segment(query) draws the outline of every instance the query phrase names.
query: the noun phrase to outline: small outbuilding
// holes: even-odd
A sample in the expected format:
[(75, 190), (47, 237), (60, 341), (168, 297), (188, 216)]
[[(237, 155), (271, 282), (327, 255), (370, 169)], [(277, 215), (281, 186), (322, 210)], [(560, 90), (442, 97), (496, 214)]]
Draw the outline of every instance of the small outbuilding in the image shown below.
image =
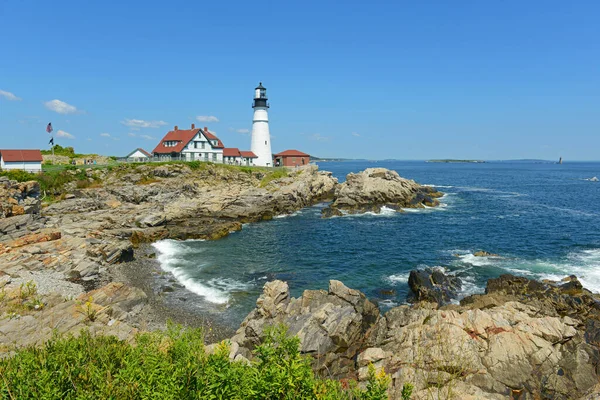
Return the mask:
[(142, 148), (138, 148), (125, 157), (128, 162), (144, 162), (149, 161), (152, 157), (152, 155), (143, 149)]
[(242, 164), (248, 166), (254, 166), (254, 162), (258, 157), (256, 154), (251, 151), (240, 151), (240, 152), (242, 159)]
[(301, 166), (309, 164), (310, 160), (310, 155), (296, 150), (287, 150), (276, 154), (273, 156), (274, 160), (274, 166), (278, 166), (293, 167)]
[(43, 159), (40, 149), (34, 150), (0, 150), (0, 169), (4, 171), (9, 170), (21, 170), (29, 172), (42, 172), (42, 163)]
[(251, 151), (241, 151), (237, 148), (223, 148), (223, 163), (233, 165), (237, 165), (254, 166), (254, 160), (258, 157)]

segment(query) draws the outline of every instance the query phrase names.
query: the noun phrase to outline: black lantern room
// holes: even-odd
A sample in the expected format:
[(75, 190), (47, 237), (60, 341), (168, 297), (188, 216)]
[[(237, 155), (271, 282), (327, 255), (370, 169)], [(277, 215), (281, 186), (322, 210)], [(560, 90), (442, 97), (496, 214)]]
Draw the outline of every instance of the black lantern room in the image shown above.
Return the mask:
[(268, 99), (266, 93), (266, 89), (267, 88), (263, 87), (262, 82), (260, 82), (258, 87), (255, 88), (255, 96), (253, 104), (253, 108), (260, 107), (262, 107), (269, 108), (269, 104), (267, 102)]

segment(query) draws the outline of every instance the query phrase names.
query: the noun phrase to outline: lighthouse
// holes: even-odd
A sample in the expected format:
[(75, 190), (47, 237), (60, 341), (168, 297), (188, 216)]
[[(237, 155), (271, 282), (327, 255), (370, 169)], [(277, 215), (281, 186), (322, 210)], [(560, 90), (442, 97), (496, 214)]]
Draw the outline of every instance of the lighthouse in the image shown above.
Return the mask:
[(267, 102), (266, 88), (264, 88), (261, 81), (259, 86), (255, 88), (255, 92), (253, 104), (254, 113), (253, 120), (251, 142), (251, 150), (258, 158), (254, 161), (254, 165), (261, 166), (267, 166), (269, 167), (273, 165), (268, 118), (268, 111), (269, 105)]

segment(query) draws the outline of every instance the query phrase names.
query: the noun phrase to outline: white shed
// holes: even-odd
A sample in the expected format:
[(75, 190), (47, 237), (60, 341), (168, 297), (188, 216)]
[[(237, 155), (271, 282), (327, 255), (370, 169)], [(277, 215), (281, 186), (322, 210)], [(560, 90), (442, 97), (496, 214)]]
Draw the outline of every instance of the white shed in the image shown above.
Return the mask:
[(40, 150), (0, 150), (0, 168), (3, 170), (21, 170), (29, 172), (42, 172), (42, 164), (43, 158)]
[(152, 158), (152, 155), (143, 149), (142, 148), (138, 148), (125, 157), (129, 162), (145, 162)]

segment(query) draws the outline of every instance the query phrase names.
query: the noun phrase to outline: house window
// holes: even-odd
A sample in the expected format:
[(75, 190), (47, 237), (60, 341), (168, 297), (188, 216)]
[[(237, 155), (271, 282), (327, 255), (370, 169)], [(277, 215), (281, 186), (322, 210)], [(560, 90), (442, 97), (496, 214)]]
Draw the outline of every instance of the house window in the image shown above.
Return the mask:
[(194, 142), (194, 148), (197, 149), (198, 147), (198, 142)]
[(292, 159), (292, 163), (296, 164), (294, 163), (296, 163), (296, 159), (294, 156)]
[(217, 160), (217, 153), (213, 153), (213, 160)]
[(201, 149), (205, 149), (205, 142), (201, 142)]

